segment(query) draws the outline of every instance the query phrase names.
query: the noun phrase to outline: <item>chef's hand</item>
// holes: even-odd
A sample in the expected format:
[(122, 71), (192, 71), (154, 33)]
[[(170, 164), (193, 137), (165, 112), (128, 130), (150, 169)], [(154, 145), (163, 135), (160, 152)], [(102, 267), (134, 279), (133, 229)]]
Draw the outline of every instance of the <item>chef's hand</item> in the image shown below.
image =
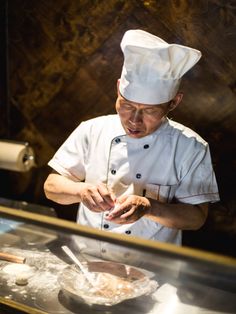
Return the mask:
[(127, 224), (135, 222), (147, 213), (148, 213), (151, 206), (149, 200), (145, 197), (143, 197), (135, 195), (126, 195), (119, 197), (116, 201), (115, 208), (109, 212), (109, 213), (106, 217), (106, 219), (115, 223), (120, 224)]
[(97, 212), (107, 211), (113, 207), (114, 207), (115, 203), (115, 197), (114, 193), (110, 190), (108, 188), (106, 185), (101, 183), (96, 186), (91, 184), (85, 183), (83, 183), (83, 184), (80, 191), (80, 197), (83, 204), (92, 211)]

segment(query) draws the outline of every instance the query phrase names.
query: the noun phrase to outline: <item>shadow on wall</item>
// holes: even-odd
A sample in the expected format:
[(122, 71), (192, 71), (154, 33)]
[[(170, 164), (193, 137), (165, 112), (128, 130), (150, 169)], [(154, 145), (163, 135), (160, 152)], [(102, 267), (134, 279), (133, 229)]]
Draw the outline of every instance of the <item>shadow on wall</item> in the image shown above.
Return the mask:
[(236, 239), (236, 161), (236, 149), (235, 134), (223, 129), (218, 126), (211, 126), (211, 130), (206, 128), (198, 131), (208, 142), (210, 146), (212, 158), (217, 180), (220, 194), (221, 202), (210, 204), (208, 219), (203, 227), (197, 231), (185, 231), (183, 241), (184, 245), (191, 246), (236, 257), (236, 251), (235, 247)]

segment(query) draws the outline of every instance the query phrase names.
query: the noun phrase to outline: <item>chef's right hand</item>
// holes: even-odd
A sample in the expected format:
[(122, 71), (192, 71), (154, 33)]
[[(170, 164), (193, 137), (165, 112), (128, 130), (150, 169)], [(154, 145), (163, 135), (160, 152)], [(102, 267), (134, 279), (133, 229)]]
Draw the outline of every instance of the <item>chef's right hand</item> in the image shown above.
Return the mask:
[(110, 191), (106, 185), (101, 183), (96, 186), (91, 184), (85, 183), (84, 182), (81, 188), (80, 193), (81, 202), (88, 208), (92, 211), (97, 212), (101, 212), (106, 211), (114, 207), (115, 203), (115, 199), (116, 199), (114, 194), (111, 190)]

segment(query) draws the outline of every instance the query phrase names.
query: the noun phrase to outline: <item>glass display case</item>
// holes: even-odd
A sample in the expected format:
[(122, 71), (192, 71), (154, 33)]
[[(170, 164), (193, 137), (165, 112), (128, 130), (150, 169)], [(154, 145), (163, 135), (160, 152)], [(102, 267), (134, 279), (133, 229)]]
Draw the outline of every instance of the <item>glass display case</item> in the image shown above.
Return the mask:
[[(88, 228), (65, 220), (20, 209), (16, 209), (0, 206), (0, 313), (66, 313), (145, 314), (183, 314), (236, 313), (236, 259), (189, 248), (137, 238), (127, 235), (122, 235)], [(77, 263), (68, 254), (68, 250), (74, 254)]]

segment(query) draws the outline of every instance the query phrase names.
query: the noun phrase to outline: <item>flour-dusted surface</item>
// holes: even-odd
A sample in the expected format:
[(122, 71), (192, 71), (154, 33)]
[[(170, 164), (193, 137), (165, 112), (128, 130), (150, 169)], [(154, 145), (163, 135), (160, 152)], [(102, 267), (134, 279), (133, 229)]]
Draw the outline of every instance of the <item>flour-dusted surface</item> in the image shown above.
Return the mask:
[[(142, 296), (136, 299), (128, 300), (127, 303), (121, 303), (108, 308), (104, 306), (98, 308), (85, 304), (73, 296), (66, 294), (62, 290), (58, 279), (69, 265), (59, 258), (46, 248), (41, 251), (35, 247), (27, 250), (10, 247), (5, 247), (3, 251), (17, 255), (26, 257), (26, 264), (18, 264), (0, 261), (0, 296), (25, 304), (33, 308), (36, 308), (52, 314), (65, 314), (69, 313), (84, 314), (100, 313), (119, 314), (117, 313), (134, 314), (148, 314), (147, 308), (152, 301), (150, 296)], [(17, 285), (16, 278), (22, 274), (27, 275), (27, 285)], [(54, 245), (59, 257), (62, 252), (60, 245)]]
[[(57, 279), (59, 274), (69, 265), (54, 255), (47, 249), (41, 252), (37, 250), (26, 250), (14, 248), (5, 248), (4, 251), (15, 255), (24, 256), (26, 260), (25, 264), (19, 264), (0, 261), (0, 275), (1, 279), (0, 284), (0, 295), (8, 299), (12, 299), (16, 301), (24, 302), (28, 305), (43, 309), (49, 313), (64, 313), (63, 307), (58, 302), (58, 295), (60, 288)], [(25, 285), (21, 285), (17, 284), (17, 279), (22, 276), (26, 277), (27, 281)], [(50, 311), (50, 305), (52, 308)]]
[(27, 274), (29, 274), (29, 276), (33, 274), (34, 268), (29, 266), (25, 264), (12, 263), (3, 267), (3, 273), (5, 273), (9, 275), (18, 275), (22, 273)]

